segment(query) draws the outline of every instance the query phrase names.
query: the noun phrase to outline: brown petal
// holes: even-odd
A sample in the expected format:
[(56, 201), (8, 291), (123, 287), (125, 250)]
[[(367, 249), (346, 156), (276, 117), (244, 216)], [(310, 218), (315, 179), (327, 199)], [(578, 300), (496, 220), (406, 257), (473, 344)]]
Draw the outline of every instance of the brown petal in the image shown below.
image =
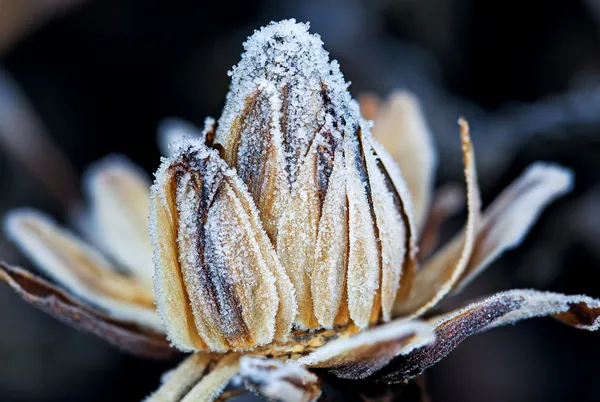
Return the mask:
[(238, 372), (239, 356), (232, 354), (222, 356), (211, 354), (196, 354), (187, 358), (177, 367), (164, 375), (162, 385), (143, 402), (208, 402), (216, 400), (221, 394), (231, 379)]
[(14, 268), (4, 264), (0, 264), (0, 279), (5, 282), (22, 298), (36, 307), (71, 326), (77, 329), (92, 333), (130, 353), (140, 356), (161, 359), (171, 357), (178, 354), (178, 350), (172, 348), (162, 334), (153, 332), (136, 324), (111, 318), (73, 298), (67, 293), (22, 269)]
[(434, 327), (437, 339), (436, 343), (421, 348), (406, 356), (397, 359), (387, 368), (381, 372), (382, 380), (388, 382), (400, 382), (419, 374), (445, 357), (465, 339), (469, 336), (488, 329), (508, 324), (512, 324), (520, 320), (551, 315), (566, 324), (591, 331), (597, 330), (600, 326), (600, 301), (586, 296), (569, 296), (561, 294), (528, 290), (513, 290), (500, 293), (470, 305), (457, 311), (429, 320)]
[(384, 367), (395, 357), (408, 354), (417, 348), (430, 344), (436, 340), (431, 326), (422, 322), (416, 321), (396, 320), (396, 321), (362, 332), (348, 338), (333, 341), (316, 350), (309, 355), (298, 359), (297, 363), (310, 368), (325, 368), (331, 371), (339, 377), (351, 379), (363, 379), (368, 377), (378, 370)]
[(364, 137), (363, 146), (370, 183), (370, 194), (375, 215), (379, 240), (381, 264), (381, 303), (383, 319), (388, 322), (391, 318), (392, 309), (400, 286), (403, 266), (409, 252), (408, 238), (404, 217), (402, 216), (403, 208), (402, 202), (394, 185), (390, 179), (384, 166), (375, 154), (368, 136)]
[[(157, 229), (154, 238), (157, 246), (157, 292), (160, 310), (172, 338), (183, 335), (182, 342), (189, 344), (189, 321), (177, 316), (191, 308), (193, 321), (197, 331), (210, 349), (219, 351), (252, 347), (272, 341), (277, 327), (277, 336), (284, 337), (289, 330), (295, 310), (295, 301), (291, 286), (259, 221), (258, 214), (246, 189), (233, 171), (229, 170), (216, 151), (208, 149), (202, 140), (184, 143), (171, 159), (165, 161), (159, 171), (153, 191), (156, 208), (153, 218)], [(159, 215), (160, 209), (169, 207), (168, 214)], [(199, 344), (192, 347), (198, 349), (204, 345)], [(171, 258), (179, 260), (176, 265)], [(159, 229), (163, 224), (167, 230)]]
[(152, 261), (152, 250), (148, 234), (148, 213), (150, 205), (150, 180), (142, 170), (123, 157), (117, 156), (111, 156), (91, 166), (86, 175), (86, 189), (91, 202), (91, 211), (94, 228), (97, 232), (94, 238), (99, 240), (107, 253), (141, 279), (148, 288), (152, 289), (152, 276), (154, 271)]
[(559, 166), (549, 164), (537, 163), (527, 169), (525, 173), (505, 190), (486, 210), (483, 215), (481, 226), (476, 237), (475, 248), (468, 265), (456, 287), (456, 291), (459, 291), (505, 251), (516, 247), (523, 239), (540, 214), (544, 207), (558, 197), (563, 195), (571, 189), (573, 178), (571, 172)]
[(307, 402), (316, 401), (322, 393), (319, 379), (317, 376), (292, 362), (288, 363), (273, 359), (266, 359), (258, 357), (245, 356), (240, 359), (240, 375), (246, 386), (259, 396), (268, 400), (292, 402)]
[(412, 94), (402, 91), (396, 91), (379, 108), (374, 121), (373, 134), (376, 140), (391, 154), (401, 170), (413, 197), (414, 210), (417, 230), (421, 231), (425, 223), (432, 197), (433, 183), (437, 159), (432, 137), (426, 123), (418, 101)]
[(370, 195), (371, 193), (364, 152), (362, 147), (361, 130), (354, 135), (345, 137), (344, 149), (346, 160), (346, 178), (348, 202), (349, 247), (347, 281), (348, 305), (351, 318), (360, 329), (368, 326), (372, 319), (373, 310), (379, 308), (378, 300), (381, 270), (380, 251), (377, 241), (376, 220)]
[(51, 218), (32, 210), (18, 210), (10, 213), (5, 220), (6, 233), (36, 264), (44, 272), (63, 285), (77, 296), (105, 310), (110, 316), (149, 327), (160, 333), (164, 330), (154, 307), (154, 296), (152, 290), (136, 279), (120, 273), (99, 253), (64, 229), (59, 227)]
[(479, 191), (476, 180), (476, 174), (473, 149), (471, 144), (467, 122), (461, 118), (459, 122), (461, 129), (461, 136), (464, 159), (464, 172), (467, 184), (468, 216), (465, 228), (461, 234), (431, 258), (416, 275), (414, 288), (409, 299), (404, 302), (397, 301), (394, 307), (394, 314), (412, 317), (419, 316), (437, 304), (452, 288), (466, 268), (474, 246), (474, 242), (480, 218), (480, 202)]
[(336, 153), (333, 168), (323, 206), (322, 214), (318, 229), (318, 235), (316, 244), (315, 263), (311, 277), (311, 285), (312, 299), (316, 301), (314, 305), (314, 313), (322, 327), (331, 328), (336, 323), (336, 317), (341, 310), (347, 309), (346, 282), (346, 272), (348, 265), (348, 213), (345, 174), (345, 168), (342, 150)]
[(152, 394), (143, 401), (146, 402), (172, 402), (181, 400), (195, 384), (197, 384), (206, 374), (209, 370), (211, 364), (218, 359), (217, 355), (209, 353), (197, 353), (188, 357), (183, 361), (174, 369), (163, 374), (160, 387)]

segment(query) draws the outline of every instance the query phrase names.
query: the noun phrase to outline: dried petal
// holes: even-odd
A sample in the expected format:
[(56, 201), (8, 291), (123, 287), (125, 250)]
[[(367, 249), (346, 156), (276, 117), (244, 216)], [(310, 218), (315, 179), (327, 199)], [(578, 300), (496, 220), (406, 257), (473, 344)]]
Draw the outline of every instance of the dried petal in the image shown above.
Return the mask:
[(558, 197), (563, 195), (571, 189), (573, 180), (571, 172), (559, 166), (549, 164), (537, 163), (527, 169), (525, 173), (505, 190), (484, 212), (481, 225), (476, 238), (474, 251), (467, 267), (456, 286), (456, 291), (459, 291), (505, 251), (513, 248), (520, 244), (530, 228), (537, 219), (544, 207)]
[(209, 353), (197, 353), (188, 357), (175, 368), (162, 375), (160, 388), (144, 400), (144, 402), (172, 402), (179, 401), (187, 394), (189, 390), (203, 378), (209, 370), (210, 366), (217, 358), (217, 356)]
[(238, 373), (239, 365), (239, 356), (234, 354), (228, 354), (223, 357), (199, 383), (192, 388), (181, 400), (181, 402), (210, 402), (215, 400), (222, 392), (228, 384), (233, 376)]
[[(177, 118), (166, 118), (159, 123), (157, 136), (157, 140), (161, 154), (168, 157), (172, 156), (174, 148), (178, 142), (184, 139), (205, 138), (206, 135), (200, 130), (192, 124)], [(205, 119), (205, 125), (204, 130), (205, 132), (214, 128), (215, 120), (209, 117)]]
[(124, 350), (137, 356), (161, 359), (169, 358), (178, 354), (177, 350), (170, 347), (164, 335), (140, 326), (135, 323), (118, 320), (107, 316), (101, 312), (76, 300), (67, 293), (40, 278), (35, 276), (24, 270), (0, 264), (0, 279), (8, 284), (21, 298), (50, 315), (77, 329), (91, 333)]
[(416, 321), (397, 320), (379, 327), (362, 332), (348, 338), (334, 341), (323, 346), (307, 356), (298, 359), (296, 363), (312, 368), (327, 368), (341, 378), (356, 379), (363, 379), (368, 377), (378, 370), (384, 367), (397, 356), (409, 354), (414, 350), (434, 342), (435, 338), (432, 327), (422, 322)]
[(378, 109), (374, 122), (373, 135), (391, 154), (403, 173), (404, 178), (413, 197), (414, 212), (417, 230), (420, 232), (424, 226), (431, 202), (435, 170), (437, 163), (437, 157), (433, 141), (417, 99), (410, 93), (402, 91), (396, 91)]
[[(229, 170), (216, 151), (208, 149), (202, 140), (182, 144), (171, 159), (165, 161), (159, 171), (153, 191), (155, 206), (166, 205), (170, 211), (168, 216), (155, 215), (155, 225), (174, 225), (167, 230), (156, 230), (157, 254), (157, 292), (160, 310), (172, 339), (183, 334), (183, 342), (189, 342), (189, 321), (170, 316), (180, 308), (191, 309), (193, 322), (202, 339), (211, 350), (243, 349), (273, 341), (277, 320), (278, 336), (283, 337), (289, 329), (295, 310), (295, 301), (291, 286), (264, 231), (260, 229), (258, 214), (247, 191), (234, 172)], [(198, 344), (193, 347), (200, 350), (204, 345)], [(173, 264), (172, 258), (178, 259), (178, 264)], [(176, 297), (170, 295), (174, 290)], [(163, 202), (169, 196), (169, 202)], [(172, 280), (178, 283), (176, 288)]]
[(311, 287), (312, 297), (316, 302), (314, 306), (314, 313), (321, 326), (330, 328), (344, 320), (343, 316), (336, 321), (339, 311), (347, 308), (347, 298), (345, 294), (346, 284), (346, 272), (348, 265), (348, 214), (344, 159), (343, 153), (340, 149), (336, 154), (329, 185), (323, 205), (322, 215), (318, 228), (318, 236), (316, 244), (315, 263), (311, 277)]
[(402, 202), (394, 185), (389, 178), (388, 174), (380, 160), (376, 157), (369, 137), (365, 134), (363, 144), (363, 149), (369, 176), (371, 198), (376, 219), (377, 231), (379, 242), (381, 265), (381, 302), (383, 319), (388, 322), (391, 318), (392, 309), (400, 286), (403, 266), (407, 254), (408, 240), (404, 219), (402, 215), (403, 207)]
[(468, 215), (467, 222), (462, 233), (431, 258), (416, 275), (414, 288), (412, 290), (411, 297), (405, 302), (397, 302), (394, 308), (394, 315), (407, 315), (411, 317), (419, 316), (439, 302), (452, 288), (466, 268), (473, 250), (475, 237), (480, 219), (480, 198), (477, 184), (473, 150), (466, 121), (461, 119), (459, 123), (461, 127), (461, 136), (464, 159), (464, 171), (467, 185)]
[(120, 273), (104, 258), (92, 248), (78, 239), (66, 230), (59, 227), (51, 218), (32, 210), (18, 210), (10, 213), (5, 220), (5, 229), (10, 238), (33, 260), (38, 267), (77, 296), (103, 309), (112, 317), (134, 322), (160, 332), (165, 331), (154, 308), (154, 298), (152, 290), (136, 279)]
[(321, 394), (320, 380), (317, 376), (298, 365), (292, 362), (286, 363), (273, 359), (266, 359), (257, 357), (245, 356), (240, 359), (240, 375), (246, 386), (259, 396), (270, 400), (292, 402), (307, 402), (316, 401)]
[(399, 382), (418, 375), (445, 357), (465, 339), (469, 336), (488, 329), (508, 324), (512, 324), (520, 320), (551, 315), (566, 324), (591, 331), (597, 330), (600, 326), (600, 300), (590, 298), (586, 296), (569, 296), (561, 294), (528, 290), (513, 290), (500, 293), (443, 316), (434, 318), (428, 321), (435, 327), (437, 342), (414, 351), (409, 355), (396, 359), (385, 369), (380, 374), (383, 381), (392, 383)]
[(125, 158), (120, 156), (110, 156), (95, 164), (86, 173), (86, 189), (91, 202), (91, 210), (94, 228), (97, 232), (95, 238), (100, 241), (103, 248), (111, 256), (138, 277), (151, 289), (153, 272), (152, 251), (148, 234), (148, 214), (150, 203), (150, 196), (149, 192), (150, 182), (144, 173), (136, 166)]
[(349, 232), (349, 248), (347, 282), (348, 306), (351, 318), (359, 328), (366, 328), (371, 321), (373, 309), (379, 306), (377, 302), (381, 271), (380, 250), (377, 241), (376, 220), (370, 195), (371, 193), (364, 152), (360, 138), (361, 134), (360, 130), (353, 136), (347, 136), (344, 145), (346, 160), (346, 177), (348, 200)]

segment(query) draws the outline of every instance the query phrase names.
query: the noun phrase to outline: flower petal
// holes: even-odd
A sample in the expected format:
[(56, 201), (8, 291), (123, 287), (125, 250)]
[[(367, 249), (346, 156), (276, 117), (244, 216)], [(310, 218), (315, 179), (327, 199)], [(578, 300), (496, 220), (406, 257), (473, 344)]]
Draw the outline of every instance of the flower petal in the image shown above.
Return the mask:
[(433, 327), (425, 323), (417, 321), (397, 320), (393, 322), (357, 334), (348, 338), (333, 341), (319, 348), (310, 354), (297, 360), (298, 364), (311, 368), (326, 368), (341, 378), (354, 379), (363, 379), (368, 377), (378, 370), (386, 366), (390, 361), (398, 356), (408, 354), (417, 348), (430, 344), (435, 341)]
[(154, 297), (152, 290), (136, 279), (117, 272), (111, 264), (91, 247), (79, 240), (66, 230), (61, 228), (50, 218), (36, 211), (23, 209), (11, 212), (6, 218), (5, 229), (10, 238), (32, 259), (41, 270), (66, 287), (75, 295), (103, 309), (112, 317), (134, 322), (160, 332), (164, 330), (154, 307)]
[[(178, 118), (166, 118), (159, 123), (157, 137), (157, 141), (161, 154), (168, 157), (172, 156), (172, 148), (177, 143), (183, 139), (204, 138), (205, 136), (199, 129), (192, 124)], [(210, 118), (205, 118), (205, 131), (213, 127), (214, 123), (214, 119)]]
[(218, 359), (216, 355), (209, 353), (195, 353), (184, 360), (175, 368), (162, 375), (160, 388), (144, 400), (144, 402), (172, 402), (181, 400), (195, 384), (197, 384), (206, 374), (211, 364)]
[(243, 356), (240, 361), (240, 375), (246, 386), (259, 396), (268, 400), (292, 402), (307, 402), (316, 401), (322, 393), (319, 378), (311, 372), (292, 362), (285, 363), (275, 359), (268, 359), (250, 356)]
[(345, 166), (343, 158), (343, 153), (340, 149), (336, 154), (328, 188), (323, 205), (321, 217), (319, 224), (315, 256), (315, 263), (311, 277), (311, 287), (312, 299), (319, 302), (314, 303), (314, 313), (321, 326), (328, 328), (332, 328), (334, 324), (345, 324), (349, 316), (337, 317), (341, 310), (347, 311), (346, 274), (348, 263), (348, 212), (345, 173)]
[(222, 357), (211, 354), (194, 354), (186, 359), (177, 367), (164, 375), (162, 385), (143, 402), (208, 402), (216, 400), (226, 387), (233, 376), (238, 372), (239, 356), (234, 354), (229, 354)]
[(491, 328), (514, 323), (520, 320), (551, 315), (566, 324), (591, 331), (597, 330), (600, 326), (600, 300), (584, 296), (569, 296), (561, 294), (528, 290), (511, 290), (490, 297), (461, 309), (442, 316), (431, 319), (429, 323), (434, 326), (437, 339), (436, 343), (415, 350), (410, 354), (397, 359), (381, 372), (381, 380), (388, 382), (400, 382), (418, 375), (445, 357), (465, 339), (471, 335)]
[[(190, 318), (201, 338), (211, 350), (243, 349), (271, 342), (275, 336), (283, 338), (289, 332), (295, 311), (295, 301), (292, 287), (261, 225), (256, 208), (241, 180), (226, 165), (215, 150), (211, 150), (201, 141), (183, 142), (170, 160), (165, 161), (159, 170), (153, 190), (153, 240), (156, 245), (157, 276), (156, 287), (159, 307), (172, 340), (194, 350), (205, 348), (190, 336)], [(181, 317), (181, 311), (189, 311), (191, 306), (191, 317)]]
[(470, 139), (468, 125), (465, 120), (460, 119), (461, 137), (464, 160), (464, 172), (467, 185), (467, 192), (468, 216), (464, 231), (446, 246), (432, 257), (416, 274), (414, 287), (408, 300), (404, 301), (397, 300), (394, 309), (394, 314), (412, 317), (419, 316), (437, 304), (452, 288), (466, 268), (474, 247), (474, 242), (480, 218), (480, 202), (479, 191), (476, 179), (476, 173), (473, 148)]
[(98, 232), (94, 238), (102, 242), (103, 249), (112, 257), (137, 276), (151, 289), (152, 285), (153, 266), (152, 261), (152, 250), (148, 234), (148, 213), (150, 205), (150, 181), (144, 172), (123, 156), (109, 156), (90, 167), (86, 173), (86, 190), (91, 202), (91, 216), (94, 227)]
[(505, 190), (484, 212), (475, 243), (475, 248), (468, 265), (456, 286), (455, 292), (462, 289), (492, 262), (504, 252), (517, 246), (523, 239), (540, 214), (544, 207), (558, 197), (562, 196), (571, 189), (573, 178), (570, 171), (557, 165), (537, 163), (528, 168), (525, 173)]
[(178, 350), (171, 348), (162, 334), (151, 331), (134, 323), (123, 321), (108, 317), (101, 312), (76, 300), (67, 293), (22, 269), (0, 264), (0, 280), (5, 282), (22, 298), (36, 307), (74, 328), (89, 332), (126, 351), (141, 357), (147, 357), (160, 359), (169, 358), (178, 354)]
[(373, 136), (393, 157), (402, 172), (412, 196), (417, 230), (421, 231), (425, 222), (431, 202), (435, 170), (437, 163), (437, 157), (432, 138), (417, 100), (412, 94), (402, 91), (396, 91), (380, 106), (374, 121)]

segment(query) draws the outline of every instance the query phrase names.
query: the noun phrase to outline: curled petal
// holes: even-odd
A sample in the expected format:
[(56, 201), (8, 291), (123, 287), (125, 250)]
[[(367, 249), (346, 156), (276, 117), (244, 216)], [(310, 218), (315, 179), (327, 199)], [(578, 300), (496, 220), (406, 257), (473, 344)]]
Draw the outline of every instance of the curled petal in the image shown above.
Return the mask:
[(86, 189), (91, 202), (91, 210), (94, 228), (97, 232), (95, 238), (100, 241), (104, 250), (143, 281), (151, 290), (153, 273), (152, 256), (152, 250), (148, 234), (148, 212), (150, 204), (150, 181), (138, 167), (123, 157), (119, 156), (111, 156), (93, 165), (86, 174)]
[(474, 334), (491, 328), (514, 323), (521, 320), (535, 317), (552, 316), (566, 324), (582, 329), (594, 331), (600, 327), (600, 300), (584, 296), (569, 296), (561, 294), (528, 290), (513, 290), (500, 293), (472, 304), (462, 309), (429, 320), (430, 324), (434, 326), (437, 339), (435, 343), (416, 350), (412, 353), (397, 359), (387, 368), (381, 372), (381, 380), (388, 382), (400, 382), (419, 374), (445, 357), (465, 339)]
[(154, 307), (154, 296), (151, 289), (137, 279), (121, 274), (100, 254), (67, 231), (59, 227), (51, 218), (32, 210), (18, 210), (10, 213), (7, 217), (5, 223), (6, 232), (16, 243), (36, 264), (38, 268), (63, 285), (75, 295), (101, 308), (113, 317), (138, 323), (160, 332), (164, 330)]
[(284, 337), (289, 331), (295, 311), (295, 300), (292, 288), (262, 227), (255, 207), (243, 184), (213, 149), (208, 149), (202, 140), (183, 144), (171, 159), (164, 162), (153, 187), (154, 205), (152, 221), (155, 226), (153, 240), (156, 245), (157, 276), (156, 287), (160, 310), (172, 340), (191, 349), (203, 349), (204, 345), (193, 338), (193, 324), (201, 339), (211, 350), (243, 349), (271, 342), (275, 336)]
[(473, 251), (475, 237), (480, 219), (480, 202), (479, 191), (477, 183), (473, 148), (470, 139), (467, 122), (461, 118), (459, 122), (461, 129), (461, 136), (464, 159), (464, 171), (467, 187), (468, 218), (465, 228), (461, 234), (431, 258), (416, 275), (414, 288), (409, 299), (405, 301), (397, 301), (394, 310), (394, 315), (406, 315), (412, 317), (419, 316), (437, 304), (452, 288), (466, 268)]
[(505, 251), (516, 247), (523, 239), (540, 214), (544, 207), (558, 197), (562, 196), (571, 189), (573, 178), (570, 171), (559, 166), (550, 164), (536, 163), (528, 168), (525, 173), (505, 190), (486, 210), (483, 215), (481, 224), (476, 237), (474, 251), (469, 263), (456, 287), (455, 291), (459, 291)]
[(433, 140), (417, 99), (412, 94), (402, 91), (396, 91), (378, 108), (378, 112), (374, 120), (373, 135), (392, 156), (400, 168), (412, 196), (417, 230), (420, 232), (424, 226), (431, 202), (435, 170), (437, 163), (437, 157), (433, 143)]
[(351, 337), (330, 342), (307, 356), (298, 359), (297, 363), (310, 368), (324, 368), (328, 369), (341, 378), (354, 379), (363, 379), (368, 377), (385, 366), (391, 361), (398, 356), (409, 354), (414, 350), (434, 342), (435, 338), (432, 327), (426, 323), (415, 321), (398, 320), (379, 327), (359, 333)]
[(168, 358), (178, 354), (177, 350), (170, 347), (163, 334), (157, 333), (133, 323), (110, 318), (101, 312), (76, 300), (67, 293), (22, 269), (14, 268), (4, 264), (0, 264), (0, 279), (9, 285), (21, 298), (50, 315), (75, 328), (91, 333), (124, 350), (137, 356), (161, 359)]
[(266, 359), (258, 357), (245, 356), (240, 359), (240, 375), (246, 386), (259, 396), (271, 400), (291, 402), (307, 402), (316, 401), (322, 393), (319, 378), (311, 372), (292, 362), (286, 363), (273, 359)]

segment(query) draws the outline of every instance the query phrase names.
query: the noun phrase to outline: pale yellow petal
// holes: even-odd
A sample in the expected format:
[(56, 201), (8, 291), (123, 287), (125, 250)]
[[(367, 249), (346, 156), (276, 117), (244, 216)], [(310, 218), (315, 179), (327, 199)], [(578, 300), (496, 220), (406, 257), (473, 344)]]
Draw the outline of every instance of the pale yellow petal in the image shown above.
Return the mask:
[(221, 394), (232, 378), (233, 376), (237, 374), (239, 367), (239, 356), (232, 354), (223, 357), (210, 372), (181, 399), (181, 402), (210, 402), (215, 400)]

